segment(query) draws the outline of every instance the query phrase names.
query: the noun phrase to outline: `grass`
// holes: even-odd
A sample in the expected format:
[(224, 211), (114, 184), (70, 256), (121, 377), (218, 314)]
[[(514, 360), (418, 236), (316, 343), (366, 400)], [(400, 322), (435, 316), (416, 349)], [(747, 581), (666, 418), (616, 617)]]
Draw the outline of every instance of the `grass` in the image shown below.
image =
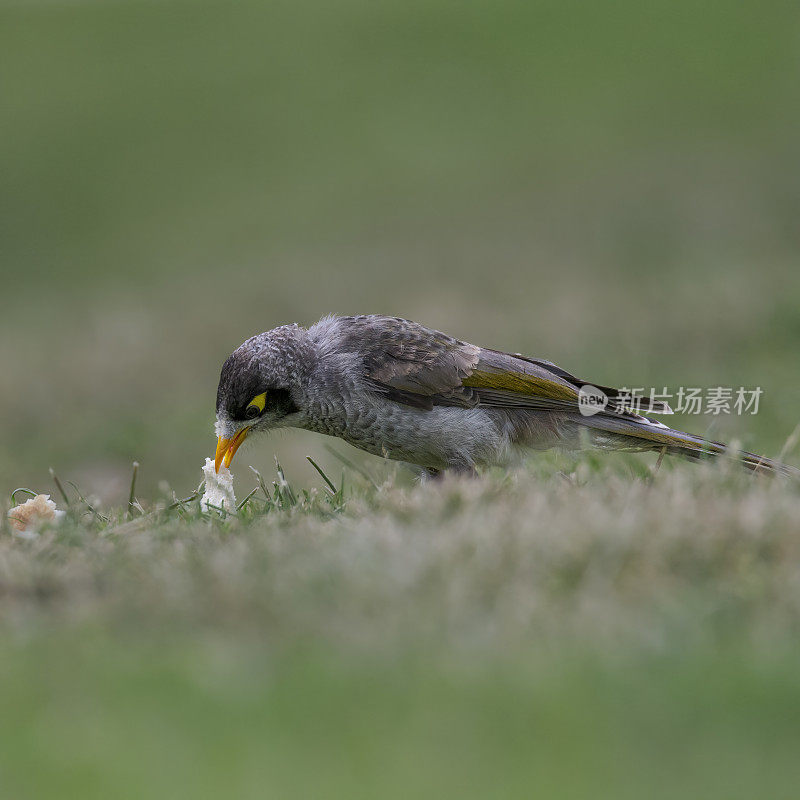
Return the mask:
[(145, 513), (127, 521), (127, 509), (90, 509), (77, 498), (64, 524), (26, 540), (4, 532), (1, 541), (4, 716), (0, 725), (0, 774), (14, 797), (193, 796), (439, 796), (443, 794), (562, 797), (792, 796), (799, 775), (795, 756), (800, 715), (800, 486), (745, 475), (725, 464), (692, 466), (665, 461), (655, 480), (638, 459), (552, 456), (542, 457), (517, 470), (410, 485), (390, 467), (371, 482), (349, 471), (344, 491), (327, 476), (310, 489), (291, 484), (278, 466), (274, 482), (253, 475), (255, 492), (235, 514), (202, 513), (197, 498), (136, 502)]

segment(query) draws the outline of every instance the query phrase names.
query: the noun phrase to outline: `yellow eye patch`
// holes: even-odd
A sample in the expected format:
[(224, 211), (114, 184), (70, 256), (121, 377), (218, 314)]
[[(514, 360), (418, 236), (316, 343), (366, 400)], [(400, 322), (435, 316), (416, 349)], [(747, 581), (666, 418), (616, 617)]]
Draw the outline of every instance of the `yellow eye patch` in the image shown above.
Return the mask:
[(255, 408), (259, 413), (263, 411), (265, 407), (266, 399), (266, 392), (256, 396), (252, 399), (248, 405), (248, 409)]

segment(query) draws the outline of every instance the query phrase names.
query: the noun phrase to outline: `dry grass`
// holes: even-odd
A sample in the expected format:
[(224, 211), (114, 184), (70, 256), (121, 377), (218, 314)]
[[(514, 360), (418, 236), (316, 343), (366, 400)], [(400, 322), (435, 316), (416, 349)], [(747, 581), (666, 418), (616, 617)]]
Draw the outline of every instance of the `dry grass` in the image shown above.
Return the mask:
[(391, 478), (377, 489), (366, 484), (334, 496), (327, 487), (305, 491), (276, 480), (268, 503), (260, 490), (237, 515), (223, 520), (200, 512), (195, 501), (126, 523), (114, 513), (74, 506), (71, 521), (28, 542), (7, 534), (0, 539), (0, 563), (5, 623), (32, 618), (112, 622), (133, 618), (141, 625), (198, 626), (260, 632), (276, 647), (322, 642), (341, 649), (464, 647), (489, 652), (567, 641), (606, 648), (619, 642), (657, 650), (674, 642), (734, 634), (755, 642), (795, 636), (800, 626), (800, 496), (797, 486), (727, 472), (724, 466), (666, 468), (651, 483), (631, 473), (633, 461), (579, 462), (570, 477), (555, 470), (556, 459), (547, 459), (531, 470), (397, 488)]
[(797, 782), (797, 721), (800, 710), (800, 497), (799, 487), (713, 467), (665, 464), (653, 483), (639, 461), (625, 459), (571, 463), (553, 456), (514, 473), (402, 486), (399, 474), (373, 485), (348, 472), (347, 488), (306, 490), (278, 479), (226, 519), (200, 512), (197, 499), (126, 521), (126, 511), (73, 505), (66, 523), (27, 540), (6, 531), (0, 537), (0, 629), (5, 655), (0, 671), (5, 712), (0, 729), (0, 768), (15, 797), (267, 796), (385, 797), (423, 796), (503, 797), (791, 797)]

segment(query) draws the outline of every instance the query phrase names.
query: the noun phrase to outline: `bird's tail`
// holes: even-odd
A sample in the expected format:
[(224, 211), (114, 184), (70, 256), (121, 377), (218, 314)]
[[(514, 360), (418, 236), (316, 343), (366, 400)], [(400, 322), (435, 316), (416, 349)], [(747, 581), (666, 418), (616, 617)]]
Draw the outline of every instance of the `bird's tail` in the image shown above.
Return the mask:
[(608, 449), (638, 451), (647, 450), (662, 451), (694, 460), (728, 455), (751, 471), (780, 475), (800, 480), (800, 469), (754, 453), (734, 449), (725, 444), (671, 428), (650, 418), (638, 416), (634, 418), (600, 415), (573, 417), (574, 421), (591, 431), (592, 445)]

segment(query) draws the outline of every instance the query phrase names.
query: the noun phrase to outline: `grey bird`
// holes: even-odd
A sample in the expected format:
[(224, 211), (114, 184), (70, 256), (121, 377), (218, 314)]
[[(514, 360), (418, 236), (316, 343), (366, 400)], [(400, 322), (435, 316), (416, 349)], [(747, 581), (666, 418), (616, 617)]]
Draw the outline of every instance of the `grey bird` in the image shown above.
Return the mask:
[[(418, 465), (434, 474), (442, 470), (472, 471), (478, 466), (505, 462), (515, 448), (547, 449), (558, 446), (574, 450), (588, 446), (612, 450), (659, 451), (695, 459), (729, 453), (724, 444), (670, 428), (644, 414), (672, 413), (667, 403), (646, 401), (638, 408), (624, 392), (584, 381), (546, 360), (479, 347), (405, 319), (377, 315), (326, 317), (307, 329), (295, 324), (281, 326), (248, 339), (224, 362), (216, 400), (217, 467), (228, 466), (246, 436), (279, 428), (294, 427), (335, 436), (367, 452)], [(733, 455), (749, 469), (800, 476), (800, 470), (752, 453), (738, 451)], [(599, 398), (597, 407), (581, 405), (588, 398)]]

